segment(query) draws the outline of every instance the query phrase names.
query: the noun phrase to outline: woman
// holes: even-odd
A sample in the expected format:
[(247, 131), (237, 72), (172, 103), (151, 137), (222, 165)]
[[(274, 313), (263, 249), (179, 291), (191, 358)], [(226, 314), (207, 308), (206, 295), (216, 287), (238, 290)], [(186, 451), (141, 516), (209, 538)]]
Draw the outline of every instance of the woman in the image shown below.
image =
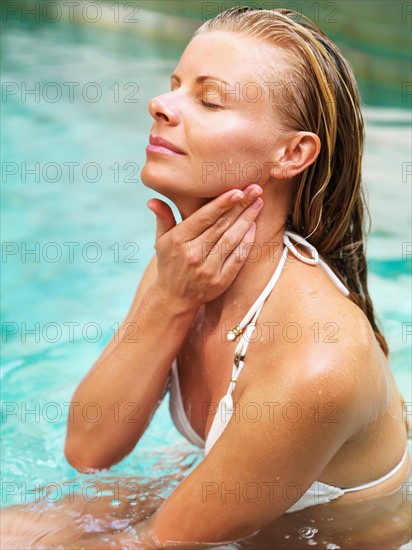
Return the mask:
[[(388, 367), (386, 341), (378, 328), (368, 291), (363, 229), (364, 205), (361, 188), (363, 125), (356, 85), (350, 68), (334, 45), (307, 20), (290, 11), (233, 8), (202, 25), (186, 49), (171, 79), (171, 91), (151, 100), (149, 108), (153, 121), (142, 181), (174, 202), (184, 220), (178, 225), (166, 203), (154, 198), (147, 204), (157, 217), (156, 254), (147, 268), (116, 342), (112, 340), (75, 392), (66, 442), (66, 459), (81, 472), (112, 467), (135, 447), (169, 386), (171, 391), (171, 413), (178, 428), (192, 443), (205, 447), (205, 458), (146, 521), (135, 524), (134, 531), (81, 541), (82, 548), (124, 547), (139, 548), (195, 547), (195, 543), (216, 544), (256, 535), (251, 547), (299, 548), (297, 541), (275, 542), (276, 528), (271, 530), (272, 542), (257, 545), (261, 531), (294, 517), (321, 517), (327, 504), (336, 516), (363, 501), (398, 507), (402, 487), (408, 478), (410, 463), (401, 397)], [(98, 402), (105, 413), (99, 422), (89, 424), (78, 412), (86, 402)], [(124, 422), (130, 402), (139, 410), (137, 422)], [(113, 415), (113, 403), (119, 403), (124, 418)], [(138, 341), (126, 337), (138, 329)], [(402, 530), (400, 544), (409, 540)], [(301, 533), (304, 547), (308, 537)]]

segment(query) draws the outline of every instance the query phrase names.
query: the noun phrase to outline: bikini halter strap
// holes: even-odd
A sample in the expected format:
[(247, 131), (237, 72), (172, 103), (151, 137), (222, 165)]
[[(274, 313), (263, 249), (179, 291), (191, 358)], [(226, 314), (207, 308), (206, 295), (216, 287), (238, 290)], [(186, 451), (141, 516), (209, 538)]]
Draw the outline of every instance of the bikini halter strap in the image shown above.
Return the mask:
[[(284, 247), (280, 260), (274, 273), (265, 288), (246, 314), (242, 321), (227, 334), (227, 339), (232, 342), (237, 336), (241, 335), (240, 341), (236, 347), (231, 382), (227, 393), (231, 395), (238, 377), (244, 365), (244, 360), (249, 342), (256, 327), (256, 322), (266, 300), (276, 284), (281, 273), (289, 252), (291, 252), (296, 258), (305, 263), (311, 265), (320, 265), (339, 290), (347, 297), (350, 293), (337, 276), (321, 257), (315, 248), (303, 238), (299, 235), (290, 231), (285, 231), (283, 238)], [(300, 245), (308, 249), (311, 258), (307, 258), (300, 253), (291, 241), (291, 238)]]

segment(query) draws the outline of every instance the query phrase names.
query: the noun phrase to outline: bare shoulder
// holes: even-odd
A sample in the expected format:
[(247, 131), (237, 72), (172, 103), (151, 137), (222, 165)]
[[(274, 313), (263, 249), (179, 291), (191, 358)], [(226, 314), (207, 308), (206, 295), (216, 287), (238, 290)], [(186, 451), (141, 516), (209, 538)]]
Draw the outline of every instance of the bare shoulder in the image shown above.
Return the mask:
[[(282, 292), (268, 300), (267, 307), (262, 313), (261, 325), (273, 323), (272, 333), (262, 330), (262, 337), (255, 348), (250, 347), (249, 358), (252, 367), (245, 377), (244, 387), (254, 388), (259, 392), (264, 388), (268, 391), (273, 387), (274, 395), (281, 396), (285, 404), (294, 401), (299, 409), (313, 411), (314, 403), (327, 414), (332, 410), (329, 404), (339, 411), (341, 424), (345, 421), (350, 432), (354, 433), (368, 422), (374, 406), (378, 409), (385, 379), (383, 375), (386, 360), (380, 348), (368, 319), (361, 309), (348, 298), (339, 292), (323, 272), (315, 271), (309, 266), (297, 266), (299, 270), (298, 277), (284, 277)], [(364, 408), (365, 397), (369, 398), (372, 408)], [(255, 375), (259, 370), (258, 383)], [(373, 376), (374, 385), (369, 384)]]
[[(379, 353), (379, 346), (369, 321), (362, 309), (339, 291), (335, 285), (320, 266), (312, 267), (299, 262), (295, 265), (288, 272), (289, 281), (285, 278), (283, 291), (282, 312), (285, 317), (296, 323), (299, 334), (297, 341), (297, 350), (301, 347), (305, 354), (312, 351), (318, 359), (324, 356), (328, 359), (333, 358), (337, 361), (341, 358), (345, 360), (355, 353), (357, 359), (363, 361), (368, 358), (374, 360)], [(292, 293), (288, 285), (293, 287)]]

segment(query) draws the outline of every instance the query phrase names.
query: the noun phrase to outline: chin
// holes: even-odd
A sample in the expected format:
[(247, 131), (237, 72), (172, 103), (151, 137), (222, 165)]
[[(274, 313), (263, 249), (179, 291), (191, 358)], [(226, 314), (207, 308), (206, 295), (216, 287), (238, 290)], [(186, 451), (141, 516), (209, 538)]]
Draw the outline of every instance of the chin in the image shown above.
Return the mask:
[(162, 193), (165, 191), (165, 186), (167, 185), (166, 178), (160, 176), (159, 170), (152, 166), (151, 167), (147, 162), (143, 167), (141, 171), (141, 180), (144, 185), (149, 188)]
[[(164, 196), (176, 204), (185, 201), (195, 201), (204, 204), (208, 202), (223, 192), (235, 187), (229, 185), (222, 189), (220, 182), (203, 187), (189, 186), (185, 188), (182, 184), (189, 179), (193, 178), (193, 176), (179, 177), (173, 174), (169, 167), (165, 170), (159, 169), (159, 165), (157, 165), (151, 161), (146, 163), (143, 167), (140, 174), (141, 180), (146, 187), (151, 189)], [(163, 176), (162, 172), (165, 172)]]

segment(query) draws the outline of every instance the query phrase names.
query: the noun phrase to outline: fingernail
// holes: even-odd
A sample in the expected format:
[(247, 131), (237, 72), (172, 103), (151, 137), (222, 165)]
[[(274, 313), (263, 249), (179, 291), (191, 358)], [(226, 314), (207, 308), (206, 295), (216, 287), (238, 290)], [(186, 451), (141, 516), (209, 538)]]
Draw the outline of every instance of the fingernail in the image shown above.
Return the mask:
[(249, 195), (250, 198), (255, 198), (259, 197), (262, 193), (262, 189), (259, 187), (254, 187), (251, 191)]
[(251, 206), (251, 209), (257, 211), (255, 210), (259, 210), (262, 207), (263, 203), (262, 199), (259, 199), (259, 198), (253, 202)]
[(244, 193), (241, 191), (239, 190), (231, 196), (231, 202), (237, 202), (242, 199), (244, 198)]

